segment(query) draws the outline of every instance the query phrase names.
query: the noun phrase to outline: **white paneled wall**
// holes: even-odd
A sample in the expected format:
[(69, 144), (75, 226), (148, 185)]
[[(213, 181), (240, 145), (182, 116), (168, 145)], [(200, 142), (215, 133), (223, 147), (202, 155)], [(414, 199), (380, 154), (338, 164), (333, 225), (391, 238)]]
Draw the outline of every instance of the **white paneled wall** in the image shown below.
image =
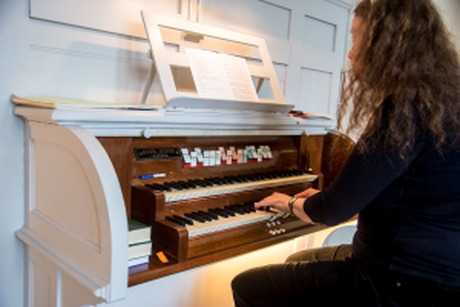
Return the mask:
[[(53, 96), (100, 101), (139, 102), (150, 61), (147, 56), (148, 46), (140, 15), (140, 10), (149, 10), (168, 15), (193, 20), (214, 26), (261, 37), (265, 39), (288, 103), (295, 104), (296, 108), (308, 111), (335, 114), (338, 96), (340, 73), (343, 64), (349, 12), (343, 5), (317, 0), (289, 1), (227, 0), (173, 1), (157, 0), (153, 1), (99, 0), (95, 1), (57, 0), (31, 0), (31, 39), (30, 43), (32, 78), (38, 81), (32, 84), (31, 90), (34, 96)], [(152, 90), (147, 103), (162, 103), (161, 91), (158, 84)]]
[(30, 24), (30, 71), (33, 81), (30, 90), (33, 96), (50, 96), (101, 101), (132, 102), (140, 101), (142, 88), (146, 80), (150, 62), (147, 56), (148, 46), (146, 42), (138, 39), (59, 24), (32, 20)]

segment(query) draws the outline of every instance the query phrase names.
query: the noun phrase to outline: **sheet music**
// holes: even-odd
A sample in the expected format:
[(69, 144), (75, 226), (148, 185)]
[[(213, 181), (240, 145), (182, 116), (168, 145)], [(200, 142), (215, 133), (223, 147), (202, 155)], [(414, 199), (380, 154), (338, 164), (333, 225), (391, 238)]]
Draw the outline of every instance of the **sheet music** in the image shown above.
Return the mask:
[(13, 94), (11, 97), (11, 101), (15, 104), (20, 106), (35, 107), (53, 109), (135, 109), (150, 110), (155, 111), (161, 108), (160, 106), (131, 103), (103, 102), (92, 101), (84, 100), (70, 99), (51, 97), (19, 97)]
[(232, 99), (246, 101), (258, 101), (258, 97), (255, 90), (245, 59), (231, 55), (204, 50), (186, 48), (186, 52), (197, 91), (199, 96), (204, 98), (225, 99)]

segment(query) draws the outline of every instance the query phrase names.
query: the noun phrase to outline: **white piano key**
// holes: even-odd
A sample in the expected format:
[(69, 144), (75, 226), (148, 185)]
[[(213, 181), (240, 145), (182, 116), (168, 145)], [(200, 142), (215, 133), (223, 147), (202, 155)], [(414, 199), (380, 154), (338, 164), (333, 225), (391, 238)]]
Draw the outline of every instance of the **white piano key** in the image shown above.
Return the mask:
[(304, 175), (285, 178), (264, 180), (253, 182), (239, 183), (228, 185), (214, 185), (210, 187), (202, 188), (198, 188), (187, 190), (174, 190), (170, 192), (165, 192), (165, 199), (166, 203), (197, 198), (228, 194), (265, 188), (274, 187), (299, 183), (310, 182), (314, 181), (318, 176), (306, 174)]
[(220, 217), (218, 220), (214, 220), (203, 223), (194, 222), (194, 225), (187, 225), (186, 227), (188, 230), (190, 238), (206, 234), (214, 233), (220, 231), (225, 230), (258, 222), (267, 220), (271, 218), (274, 214), (270, 212), (262, 211), (257, 211), (242, 215), (240, 214), (235, 214), (235, 216), (230, 216), (227, 218)]

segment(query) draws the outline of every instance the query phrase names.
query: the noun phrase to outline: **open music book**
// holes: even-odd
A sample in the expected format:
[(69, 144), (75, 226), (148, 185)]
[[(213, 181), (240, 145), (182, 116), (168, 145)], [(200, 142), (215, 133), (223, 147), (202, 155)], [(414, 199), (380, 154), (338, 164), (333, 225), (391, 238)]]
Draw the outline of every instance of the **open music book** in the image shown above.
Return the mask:
[(85, 109), (89, 108), (98, 109), (138, 109), (155, 110), (160, 108), (160, 106), (131, 103), (102, 102), (90, 101), (85, 100), (69, 99), (50, 97), (19, 97), (13, 94), (11, 97), (11, 100), (14, 104), (22, 106), (35, 107), (53, 109)]

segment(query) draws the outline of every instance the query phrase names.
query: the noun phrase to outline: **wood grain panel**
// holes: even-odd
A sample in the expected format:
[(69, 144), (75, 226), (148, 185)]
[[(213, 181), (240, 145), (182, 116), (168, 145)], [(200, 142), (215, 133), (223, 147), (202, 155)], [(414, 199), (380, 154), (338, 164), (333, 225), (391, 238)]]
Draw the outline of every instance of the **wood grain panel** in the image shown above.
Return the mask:
[[(129, 217), (152, 226), (152, 253), (150, 264), (130, 269), (129, 285), (136, 284), (251, 251), (284, 241), (325, 228), (319, 225), (312, 225), (293, 217), (285, 218), (278, 227), (285, 229), (284, 233), (273, 235), (264, 221), (212, 234), (189, 238), (187, 228), (164, 219), (169, 215), (182, 215), (189, 212), (227, 206), (237, 204), (251, 204), (271, 194), (276, 191), (292, 195), (311, 187), (312, 183), (301, 183), (280, 187), (275, 187), (203, 198), (174, 202), (166, 204), (164, 193), (148, 188), (144, 184), (212, 177), (219, 177), (294, 169), (316, 174), (319, 178), (312, 184), (317, 188), (323, 188), (323, 177), (326, 186), (337, 174), (353, 147), (353, 143), (342, 135), (333, 134), (325, 136), (263, 136), (187, 137), (121, 138), (98, 138), (111, 160), (117, 173), (123, 193)], [(159, 148), (187, 148), (191, 153), (197, 146), (202, 150), (216, 150), (220, 147), (242, 149), (250, 145), (257, 146), (268, 145), (273, 155), (272, 159), (264, 162), (213, 166), (207, 167), (185, 168), (182, 157), (166, 158), (156, 158), (139, 162), (133, 153), (134, 149)], [(155, 255), (160, 250), (171, 260), (169, 265), (159, 263)], [(165, 177), (141, 179), (139, 175), (164, 173)]]
[(132, 148), (131, 146), (132, 142), (132, 138), (106, 137), (97, 138), (101, 144), (104, 148), (110, 158), (116, 172), (118, 178), (125, 202), (126, 210), (128, 217), (130, 217), (131, 209), (131, 182), (132, 164), (131, 160), (132, 154)]

